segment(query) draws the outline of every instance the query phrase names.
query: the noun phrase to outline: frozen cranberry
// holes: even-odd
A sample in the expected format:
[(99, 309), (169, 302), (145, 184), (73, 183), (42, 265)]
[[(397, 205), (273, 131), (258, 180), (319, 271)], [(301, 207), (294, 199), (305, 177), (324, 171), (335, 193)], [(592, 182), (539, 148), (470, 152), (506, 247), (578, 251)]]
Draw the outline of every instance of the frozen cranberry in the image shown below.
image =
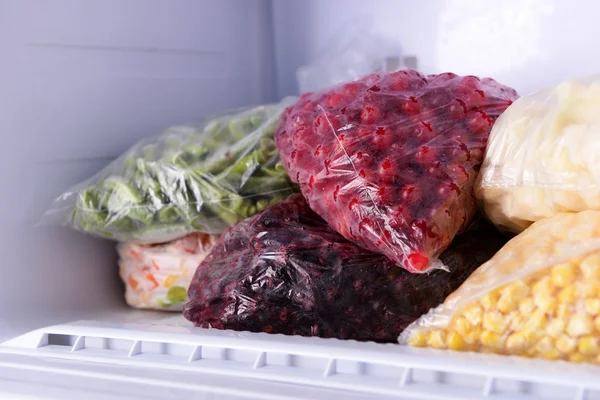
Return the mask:
[(430, 146), (421, 146), (415, 155), (415, 159), (419, 162), (426, 165), (429, 165), (435, 162), (436, 158), (437, 160), (435, 149)]
[(369, 124), (373, 124), (380, 120), (382, 116), (380, 110), (376, 106), (370, 105), (366, 105), (363, 109), (361, 113), (361, 119), (363, 123)]
[(349, 96), (341, 94), (342, 93), (333, 93), (327, 97), (327, 106), (331, 108), (341, 107), (347, 103), (349, 99)]
[(385, 149), (389, 146), (394, 142), (394, 136), (392, 131), (390, 128), (382, 127), (377, 127), (374, 131), (374, 136), (373, 140), (377, 148)]
[(419, 102), (416, 98), (415, 96), (410, 96), (409, 99), (403, 102), (402, 109), (405, 113), (410, 114), (416, 114), (420, 112), (421, 108), (421, 106)]

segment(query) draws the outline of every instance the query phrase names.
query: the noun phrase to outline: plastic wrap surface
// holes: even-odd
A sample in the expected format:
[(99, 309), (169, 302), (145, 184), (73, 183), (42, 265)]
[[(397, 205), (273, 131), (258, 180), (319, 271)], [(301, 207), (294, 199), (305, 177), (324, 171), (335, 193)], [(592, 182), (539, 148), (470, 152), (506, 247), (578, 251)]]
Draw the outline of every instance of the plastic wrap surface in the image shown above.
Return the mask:
[(248, 217), (297, 191), (280, 163), (273, 138), (274, 124), (285, 107), (295, 100), (290, 98), (279, 104), (229, 112), (194, 123), (170, 128), (158, 137), (143, 140), (89, 180), (74, 187), (58, 198), (42, 221), (56, 221), (96, 235), (117, 240), (141, 243), (155, 243), (169, 241), (191, 232), (220, 233), (231, 224)]
[(460, 288), (447, 298), (444, 303), (419, 319), (400, 336), (400, 342), (415, 346), (487, 352), (600, 364), (600, 211), (589, 210), (578, 213), (564, 213), (536, 222), (509, 242), (489, 261), (474, 272)]
[(461, 234), (441, 256), (442, 260), (452, 267), (450, 272), (438, 270), (428, 274), (412, 274), (397, 267), (384, 256), (365, 250), (343, 238), (307, 206), (301, 196), (297, 195), (232, 227), (223, 234), (211, 253), (197, 270), (189, 289), (189, 301), (184, 308), (184, 316), (199, 327), (362, 340), (393, 342), (406, 326), (431, 308), (437, 306), (480, 265), (491, 257), (506, 241), (491, 225), (483, 225)]
[(374, 74), (332, 89), (302, 95), (296, 104), (286, 109), (277, 125), (275, 139), (284, 165), (293, 181), (298, 183), (311, 208), (346, 238), (365, 248), (385, 255), (398, 265), (412, 272), (423, 272), (444, 267), (437, 258), (450, 243), (456, 234), (468, 226), (476, 211), (473, 189), (493, 122), (517, 97), (516, 92), (488, 78), (482, 79), (473, 76), (461, 77), (451, 73), (425, 76), (411, 69), (396, 72)]
[(560, 212), (575, 212), (591, 209), (600, 209), (600, 112), (600, 76), (580, 81), (568, 81), (538, 93), (520, 98), (498, 119), (491, 132), (485, 159), (476, 188), (476, 195), (481, 202), (488, 218), (503, 229), (515, 232), (520, 232), (535, 221), (552, 216)]
[(125, 242), (118, 244), (120, 276), (125, 285), (125, 296), (127, 304), (136, 308), (152, 309), (174, 311), (180, 311), (187, 298), (187, 290), (196, 269), (209, 253), (217, 240), (219, 236), (197, 233), (193, 233), (168, 243), (152, 245), (144, 245)]

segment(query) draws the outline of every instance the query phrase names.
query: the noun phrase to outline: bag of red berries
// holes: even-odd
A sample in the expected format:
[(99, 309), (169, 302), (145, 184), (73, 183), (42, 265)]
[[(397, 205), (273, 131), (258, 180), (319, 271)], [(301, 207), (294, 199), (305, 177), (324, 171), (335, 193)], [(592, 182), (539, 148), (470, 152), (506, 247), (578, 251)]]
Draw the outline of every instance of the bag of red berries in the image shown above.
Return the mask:
[(390, 73), (376, 73), (334, 88), (302, 95), (296, 104), (285, 110), (276, 127), (275, 139), (285, 168), (293, 181), (298, 183), (311, 208), (346, 238), (365, 248), (385, 255), (395, 263), (411, 272), (419, 273), (447, 267), (437, 258), (457, 234), (466, 228), (475, 214), (476, 209), (473, 188), (483, 157), (490, 130), (495, 120), (518, 96), (516, 91), (489, 78), (482, 79), (472, 76), (461, 77), (451, 73), (425, 76), (414, 70), (402, 70)]

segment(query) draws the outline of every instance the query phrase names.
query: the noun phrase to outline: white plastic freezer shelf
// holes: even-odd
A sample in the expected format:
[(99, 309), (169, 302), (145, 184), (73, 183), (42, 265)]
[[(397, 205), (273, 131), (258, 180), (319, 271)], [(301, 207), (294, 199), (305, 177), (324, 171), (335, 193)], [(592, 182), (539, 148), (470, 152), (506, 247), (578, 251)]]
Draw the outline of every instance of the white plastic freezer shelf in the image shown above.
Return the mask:
[[(127, 324), (81, 321), (74, 323), (49, 327), (25, 334), (0, 345), (0, 368), (20, 365), (21, 369), (43, 371), (40, 361), (59, 360), (72, 368), (76, 367), (78, 376), (89, 378), (102, 367), (107, 380), (115, 382), (147, 380), (150, 386), (201, 390), (201, 382), (208, 378), (214, 382), (225, 379), (233, 379), (228, 391), (220, 395), (248, 397), (253, 393), (263, 398), (331, 398), (342, 393), (344, 398), (470, 399), (562, 399), (585, 400), (600, 399), (600, 367), (509, 357), (407, 348), (399, 345), (368, 343), (256, 333), (210, 330), (178, 326)], [(16, 362), (10, 357), (27, 357), (30, 363)], [(247, 387), (258, 384), (256, 393)], [(150, 378), (159, 371), (162, 378)], [(136, 372), (125, 378), (125, 371)]]

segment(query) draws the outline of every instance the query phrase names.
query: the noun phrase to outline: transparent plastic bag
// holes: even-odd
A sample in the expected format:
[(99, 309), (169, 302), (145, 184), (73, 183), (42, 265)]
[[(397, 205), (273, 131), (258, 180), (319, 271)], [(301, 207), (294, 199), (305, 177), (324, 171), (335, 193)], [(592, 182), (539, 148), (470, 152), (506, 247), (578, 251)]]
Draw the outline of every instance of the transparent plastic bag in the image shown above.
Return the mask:
[(568, 81), (530, 96), (522, 97), (509, 107), (493, 126), (485, 158), (476, 187), (476, 195), (489, 219), (502, 229), (519, 233), (533, 222), (563, 212), (575, 212), (591, 209), (600, 209), (600, 112), (600, 75), (581, 81)]
[(141, 243), (155, 243), (169, 241), (191, 232), (220, 233), (230, 225), (250, 216), (296, 191), (280, 162), (273, 138), (274, 125), (284, 108), (296, 99), (289, 98), (278, 104), (233, 111), (205, 119), (193, 124), (172, 127), (158, 137), (142, 140), (91, 179), (74, 187), (59, 197), (43, 217), (43, 221), (56, 221), (96, 235), (117, 240)]
[(400, 343), (414, 346), (466, 350), (600, 364), (600, 212), (591, 210), (578, 213), (564, 213), (536, 222), (509, 242), (489, 261), (474, 272), (461, 287), (446, 299), (444, 303), (416, 321), (399, 338)]
[(439, 304), (480, 265), (491, 257), (506, 241), (490, 224), (480, 225), (458, 236), (453, 243), (440, 257), (451, 267), (451, 272), (437, 270), (428, 275), (412, 274), (396, 267), (384, 256), (367, 251), (348, 241), (332, 229), (306, 205), (301, 196), (297, 195), (265, 210), (261, 213), (232, 227), (223, 234), (211, 253), (196, 271), (189, 289), (189, 301), (184, 308), (184, 316), (199, 327), (376, 341), (392, 343), (406, 326), (431, 308)]
[(147, 245), (124, 242), (118, 244), (120, 276), (125, 285), (125, 297), (127, 304), (136, 308), (153, 309), (171, 311), (181, 311), (183, 304), (187, 298), (187, 289), (196, 269), (209, 253), (217, 240), (219, 236), (197, 233), (193, 233), (167, 243), (151, 245)]
[(369, 250), (384, 254), (398, 265), (412, 272), (422, 272), (445, 267), (436, 258), (469, 223), (476, 211), (473, 189), (493, 122), (517, 97), (516, 92), (488, 78), (482, 79), (473, 76), (461, 77), (451, 73), (425, 76), (413, 70), (403, 70), (398, 72), (375, 74), (325, 91), (303, 94), (296, 104), (286, 109), (277, 125), (275, 139), (283, 164), (293, 181), (298, 183), (311, 208), (346, 238)]

